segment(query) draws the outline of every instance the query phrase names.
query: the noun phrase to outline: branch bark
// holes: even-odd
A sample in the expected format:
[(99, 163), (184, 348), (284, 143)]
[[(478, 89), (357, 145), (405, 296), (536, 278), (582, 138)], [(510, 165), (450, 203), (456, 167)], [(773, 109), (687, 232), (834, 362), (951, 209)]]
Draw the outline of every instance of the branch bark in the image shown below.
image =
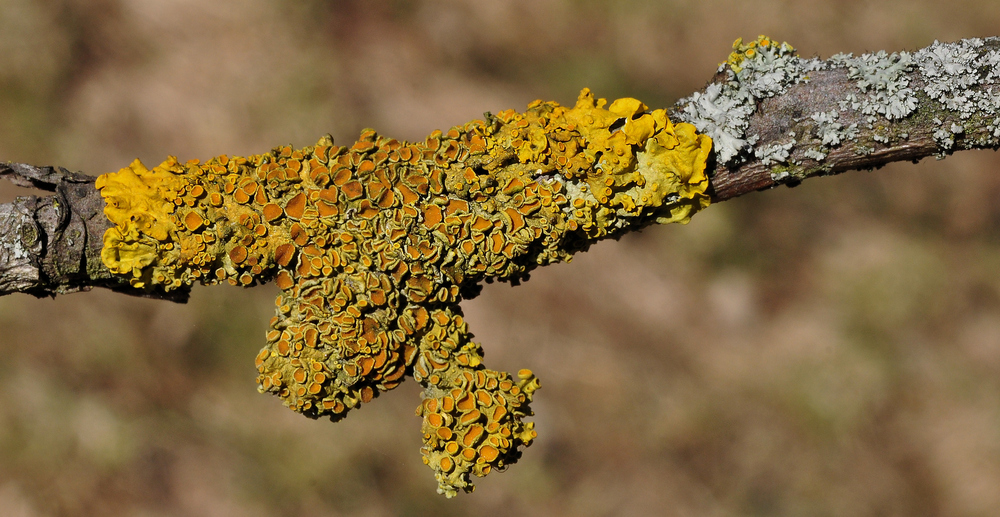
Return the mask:
[[(711, 180), (715, 202), (784, 184), (793, 186), (810, 177), (877, 168), (894, 161), (917, 161), (930, 156), (942, 157), (955, 151), (982, 148), (998, 149), (1000, 142), (1000, 37), (934, 44), (918, 51), (888, 54), (884, 51), (857, 56), (839, 54), (825, 61), (782, 55), (780, 50), (737, 73), (725, 64), (703, 90), (677, 103), (670, 111), (672, 119), (688, 121), (714, 138), (717, 163)], [(747, 143), (727, 146), (733, 157), (725, 161), (726, 149), (719, 150), (733, 139)]]
[(94, 287), (103, 287), (135, 296), (152, 297), (184, 303), (189, 291), (153, 292), (137, 290), (113, 275), (101, 261), (103, 233), (113, 225), (104, 214), (105, 203), (95, 185), (96, 178), (59, 167), (40, 167), (16, 163), (0, 163), (0, 177), (18, 186), (54, 192), (52, 196), (27, 196), (17, 198), (14, 202), (0, 205), (0, 295), (20, 292), (42, 297), (88, 290)]
[[(859, 56), (837, 55), (825, 61), (798, 58), (787, 45), (778, 45), (765, 39), (739, 46), (706, 87), (669, 108), (672, 120), (689, 122), (714, 139), (714, 160), (710, 163), (712, 199), (717, 202), (780, 185), (793, 186), (811, 177), (879, 167), (894, 161), (916, 161), (932, 155), (943, 156), (958, 150), (1000, 147), (1000, 38), (932, 45), (913, 53), (876, 53)], [(60, 168), (9, 163), (0, 165), (0, 176), (19, 186), (37, 188), (54, 193), (47, 197), (22, 197), (11, 203), (0, 205), (0, 295), (21, 292), (41, 297), (103, 287), (129, 294), (185, 302), (188, 289), (166, 292), (134, 289), (106, 269), (100, 258), (104, 232), (113, 225), (103, 214), (104, 203), (90, 176)]]

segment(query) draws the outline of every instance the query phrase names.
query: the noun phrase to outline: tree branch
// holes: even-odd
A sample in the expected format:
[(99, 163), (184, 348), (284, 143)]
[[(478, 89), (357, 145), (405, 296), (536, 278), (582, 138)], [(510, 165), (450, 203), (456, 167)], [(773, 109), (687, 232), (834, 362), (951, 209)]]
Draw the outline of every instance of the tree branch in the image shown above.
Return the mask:
[[(894, 161), (916, 161), (932, 155), (942, 157), (957, 150), (999, 147), (1000, 138), (1000, 38), (974, 39), (947, 44), (935, 44), (915, 52), (838, 55), (824, 61), (797, 57), (791, 47), (762, 37), (746, 45), (738, 40), (733, 53), (707, 86), (668, 109), (672, 120), (688, 122), (713, 138), (714, 147), (709, 166), (711, 199), (716, 202), (784, 184), (792, 187), (810, 177), (878, 167)], [(113, 225), (103, 214), (104, 202), (94, 184), (95, 178), (61, 168), (9, 163), (0, 165), (0, 176), (16, 185), (54, 192), (50, 197), (24, 197), (0, 206), (0, 295), (21, 292), (39, 296), (52, 296), (99, 286), (134, 295), (184, 302), (189, 290), (135, 289), (107, 269), (100, 259), (103, 233)]]
[[(710, 168), (712, 197), (715, 202), (784, 184), (792, 187), (807, 178), (878, 167), (894, 161), (915, 161), (934, 155), (941, 157), (957, 150), (998, 147), (1000, 112), (1000, 40), (992, 38), (933, 45), (913, 53), (873, 53), (860, 56), (838, 55), (826, 60), (797, 58), (792, 47), (762, 38), (745, 45), (738, 41), (730, 58), (704, 89), (678, 102), (669, 111), (673, 120), (689, 122), (713, 138), (714, 150)], [(102, 214), (104, 203), (94, 185), (94, 178), (62, 168), (0, 163), (0, 176), (16, 185), (54, 192), (50, 197), (24, 197), (0, 206), (0, 295), (21, 292), (47, 297), (101, 286), (134, 295), (184, 301), (188, 291), (137, 290), (115, 277), (99, 260), (103, 233), (112, 225)]]

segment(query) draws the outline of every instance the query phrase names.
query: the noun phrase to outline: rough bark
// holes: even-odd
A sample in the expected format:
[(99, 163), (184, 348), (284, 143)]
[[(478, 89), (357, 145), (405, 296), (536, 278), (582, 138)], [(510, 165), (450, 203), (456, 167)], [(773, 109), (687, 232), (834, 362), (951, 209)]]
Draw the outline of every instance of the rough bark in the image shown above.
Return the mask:
[[(711, 179), (715, 202), (783, 184), (793, 186), (810, 177), (877, 168), (894, 161), (916, 161), (929, 156), (943, 157), (957, 150), (1000, 147), (1000, 37), (934, 44), (912, 53), (875, 53), (856, 56), (839, 54), (825, 61), (776, 54), (755, 70), (734, 74), (730, 66), (723, 65), (712, 81), (700, 92), (678, 102), (670, 111), (672, 119), (691, 122), (715, 139), (718, 162)], [(705, 104), (712, 110), (723, 106), (736, 113), (749, 102), (752, 113), (748, 117), (706, 116)], [(728, 160), (718, 147), (733, 138), (750, 141)], [(787, 156), (766, 158), (767, 152), (783, 146)], [(712, 101), (705, 94), (714, 89)]]
[(27, 196), (17, 198), (14, 202), (0, 205), (0, 295), (22, 292), (39, 297), (52, 296), (102, 287), (132, 295), (159, 298), (182, 302), (187, 300), (187, 291), (164, 293), (136, 290), (112, 275), (101, 261), (103, 234), (112, 224), (103, 213), (104, 202), (94, 183), (97, 178), (58, 167), (41, 167), (12, 163), (0, 163), (0, 176), (18, 186), (54, 192), (52, 196)]
[[(957, 150), (999, 147), (1000, 139), (1000, 38), (933, 45), (914, 53), (839, 55), (825, 61), (799, 58), (772, 43), (772, 59), (754, 69), (753, 61), (743, 63), (744, 72), (734, 72), (732, 65), (724, 65), (705, 88), (670, 108), (671, 119), (691, 122), (716, 140), (715, 159), (710, 165), (713, 201), (721, 201), (783, 184), (793, 186), (810, 177), (879, 167), (894, 161), (916, 161), (929, 156), (943, 156)], [(92, 177), (61, 168), (0, 163), (0, 176), (17, 185), (54, 192), (48, 197), (27, 196), (0, 206), (0, 295), (21, 292), (43, 297), (102, 287), (130, 294), (184, 302), (187, 298), (187, 289), (168, 293), (136, 290), (114, 277), (100, 259), (103, 234), (111, 225), (103, 213), (104, 204)], [(743, 110), (739, 123), (725, 127), (727, 110)], [(728, 139), (739, 143), (722, 151)], [(704, 116), (715, 109), (715, 118)]]
[[(773, 166), (767, 166), (760, 158), (729, 166), (716, 166), (712, 177), (713, 201), (723, 201), (752, 192), (773, 188), (782, 184), (794, 186), (809, 177), (838, 174), (854, 170), (870, 170), (897, 161), (917, 161), (930, 156), (941, 157), (957, 150), (988, 148), (996, 149), (996, 141), (976, 141), (973, 133), (986, 131), (987, 127), (967, 127), (968, 136), (957, 140), (953, 149), (943, 150), (933, 135), (940, 127), (962, 122), (960, 114), (951, 112), (923, 95), (918, 109), (921, 115), (893, 121), (880, 120), (886, 131), (909, 136), (889, 143), (880, 143), (872, 140), (875, 128), (860, 128), (856, 139), (845, 142), (830, 151), (823, 163), (800, 156), (809, 144), (801, 141), (790, 150), (791, 158), (800, 157), (802, 162), (790, 165), (788, 180), (783, 181), (772, 178)], [(817, 125), (807, 114), (835, 110), (846, 93), (852, 90), (854, 82), (843, 68), (815, 72), (810, 81), (791, 86), (786, 93), (763, 101), (759, 109), (751, 118), (749, 131), (762, 137), (758, 145), (772, 145), (790, 132), (809, 135)], [(840, 123), (845, 126), (856, 124), (860, 127), (866, 124), (864, 115), (858, 110), (841, 111)], [(913, 79), (916, 87), (923, 87), (923, 80), (918, 76)], [(933, 121), (936, 116), (941, 124)]]

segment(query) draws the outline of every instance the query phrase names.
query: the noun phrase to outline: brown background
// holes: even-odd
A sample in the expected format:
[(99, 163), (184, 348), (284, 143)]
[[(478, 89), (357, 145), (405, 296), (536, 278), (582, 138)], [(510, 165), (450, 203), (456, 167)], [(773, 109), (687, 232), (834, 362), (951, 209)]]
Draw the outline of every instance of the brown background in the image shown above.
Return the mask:
[[(493, 369), (532, 368), (544, 382), (535, 404), (538, 439), (514, 468), (480, 481), (476, 493), (445, 501), (419, 456), (418, 386), (411, 381), (337, 424), (300, 417), (255, 390), (253, 361), (272, 310), (276, 288), (196, 287), (189, 305), (145, 301), (101, 291), (42, 301), (19, 295), (0, 299), (0, 515), (359, 515), (987, 516), (1000, 509), (1000, 175), (995, 152), (966, 152), (942, 162), (897, 165), (753, 195), (711, 207), (687, 226), (654, 227), (541, 271), (520, 288), (493, 284), (464, 308)], [(987, 1), (660, 1), (506, 0), (351, 2), (308, 0), (0, 0), (0, 160), (59, 165), (95, 174), (118, 169), (138, 157), (153, 165), (172, 153), (183, 159), (262, 152), (280, 144), (309, 145), (326, 132), (346, 144), (365, 126), (408, 139), (539, 98), (571, 103), (583, 85), (606, 97), (635, 96), (658, 108), (703, 86), (736, 38), (764, 34), (793, 43), (803, 55), (919, 48), (936, 40), (1000, 34), (1000, 3)]]

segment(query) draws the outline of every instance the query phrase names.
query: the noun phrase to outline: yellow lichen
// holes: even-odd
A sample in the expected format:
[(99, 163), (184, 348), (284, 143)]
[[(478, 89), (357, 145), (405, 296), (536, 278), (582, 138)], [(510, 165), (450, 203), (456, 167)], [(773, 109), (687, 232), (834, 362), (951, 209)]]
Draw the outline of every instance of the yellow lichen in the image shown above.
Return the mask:
[(781, 47), (789, 52), (793, 52), (794, 48), (786, 43), (779, 44), (766, 36), (760, 35), (757, 39), (746, 44), (743, 43), (743, 39), (739, 38), (735, 40), (732, 47), (733, 51), (726, 61), (734, 72), (739, 73), (742, 69), (742, 64), (745, 59), (752, 59), (759, 53), (758, 48), (764, 49)]
[(423, 417), (424, 461), (435, 471), (440, 492), (452, 497), (459, 489), (472, 490), (470, 475), (482, 476), (512, 464), (536, 435), (532, 423), (523, 422), (538, 382), (528, 369), (515, 377), (483, 367), (481, 347), (472, 341), (457, 302), (475, 295), (483, 280), (518, 281), (536, 266), (566, 259), (595, 241), (655, 222), (684, 222), (709, 203), (705, 167), (712, 141), (688, 124), (671, 124), (664, 110), (651, 110), (634, 98), (619, 99), (608, 105), (584, 89), (573, 108), (536, 100), (523, 114), (508, 110), (411, 144), (383, 137), (368, 129), (352, 147), (336, 147), (329, 137), (299, 151), (287, 146), (246, 158), (220, 156), (203, 163), (170, 159), (149, 171), (139, 162), (97, 179), (114, 227), (105, 234), (102, 258), (112, 272), (127, 277), (135, 288), (174, 290), (197, 281), (248, 286), (274, 279), (281, 289), (265, 346), (257, 357), (259, 391), (277, 394), (286, 405), (309, 416), (338, 419), (412, 375), (425, 388), (418, 414)]

